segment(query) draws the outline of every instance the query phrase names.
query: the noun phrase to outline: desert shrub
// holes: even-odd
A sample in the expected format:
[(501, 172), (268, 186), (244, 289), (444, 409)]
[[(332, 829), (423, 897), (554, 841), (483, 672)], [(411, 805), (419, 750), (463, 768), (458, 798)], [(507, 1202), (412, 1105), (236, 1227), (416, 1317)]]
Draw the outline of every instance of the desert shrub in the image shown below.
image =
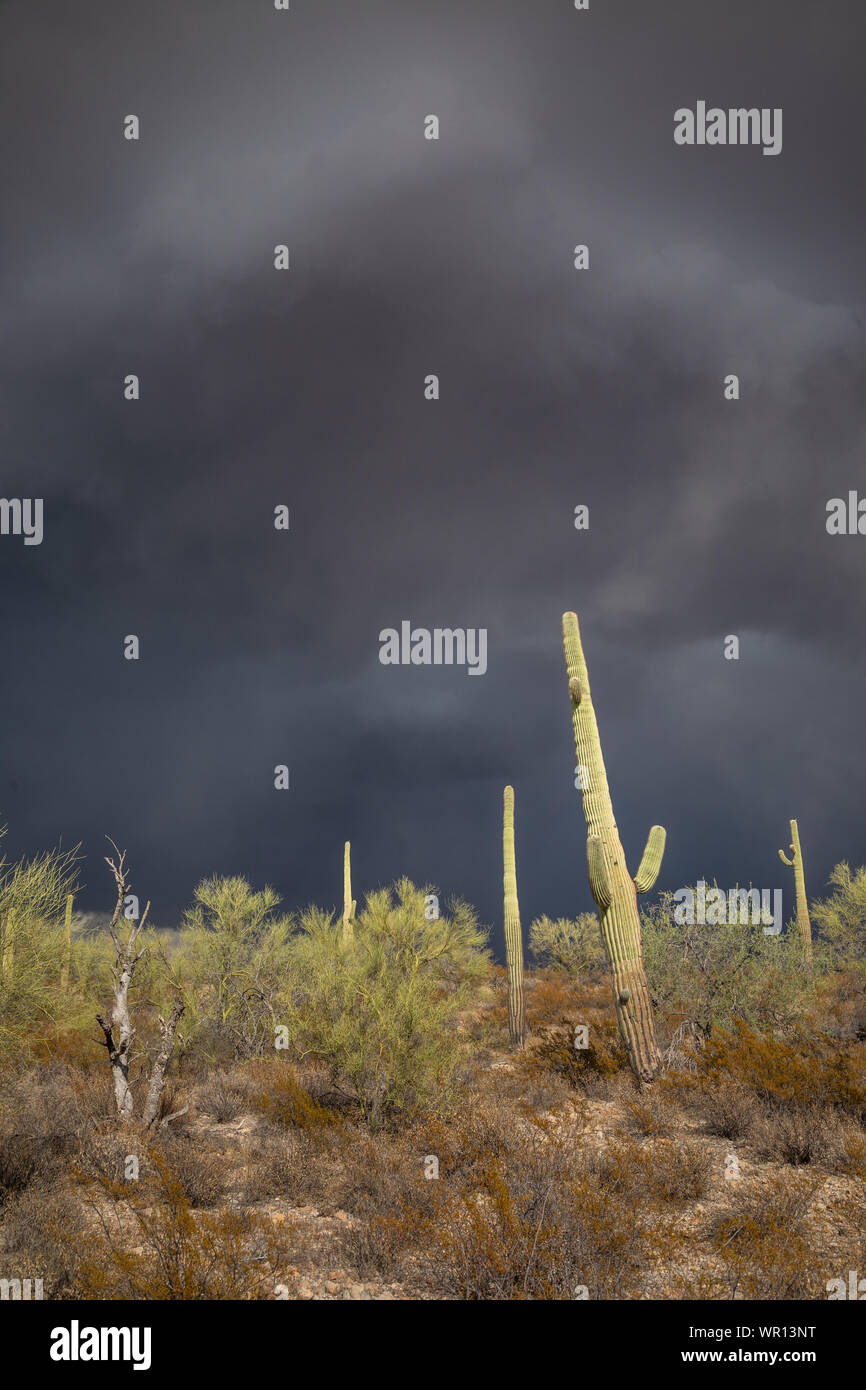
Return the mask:
[(817, 1027), (825, 1027), (827, 1032), (846, 1041), (866, 1041), (866, 973), (861, 962), (847, 965), (844, 969), (834, 970), (819, 980), (814, 1005), (814, 1020)]
[(214, 1056), (230, 1054), (235, 1058), (261, 1057), (274, 1047), (274, 1030), (281, 1008), (291, 926), (290, 919), (277, 913), (280, 898), (270, 886), (256, 893), (242, 877), (216, 877), (200, 882), (195, 891), (195, 901), (182, 920), (179, 945), (172, 963), (187, 1005), (186, 1029), (192, 1043), (203, 1050), (209, 1037)]
[(157, 1113), (157, 1128), (176, 1137), (188, 1134), (192, 1119), (193, 1093), (188, 1089), (185, 1081), (171, 1079), (166, 1081), (161, 1095)]
[(845, 1125), (841, 1137), (841, 1150), (834, 1162), (834, 1171), (866, 1182), (866, 1137), (861, 1128)]
[(784, 1039), (752, 1028), (744, 1020), (736, 1020), (731, 1030), (717, 1033), (707, 1039), (695, 1055), (698, 1071), (692, 1077), (680, 1076), (679, 1082), (685, 1093), (733, 1085), (749, 1092), (768, 1108), (800, 1107), (807, 1110), (814, 1107), (836, 1110), (862, 1124), (866, 1119), (866, 1047), (861, 1043), (844, 1043), (816, 1032), (799, 1030)]
[(6, 1076), (0, 1086), (0, 1191), (19, 1191), (56, 1166), (58, 1160), (76, 1152), (84, 1134), (110, 1112), (106, 1098), (91, 1075), (77, 1076), (74, 1070), (59, 1063)]
[(609, 1079), (628, 1065), (628, 1058), (621, 1041), (615, 1021), (606, 1016), (588, 1017), (587, 1047), (575, 1047), (575, 1025), (564, 1019), (559, 1026), (540, 1030), (531, 1058), (532, 1064), (548, 1069), (578, 1090), (593, 1091), (595, 1083)]
[(643, 1155), (646, 1168), (648, 1190), (650, 1195), (668, 1203), (679, 1204), (692, 1202), (703, 1196), (707, 1192), (712, 1166), (712, 1155), (699, 1145), (685, 1142), (663, 1140)]
[(198, 1110), (211, 1116), (220, 1124), (236, 1119), (245, 1111), (246, 1099), (243, 1091), (231, 1077), (220, 1071), (198, 1090), (196, 1099)]
[[(526, 977), (526, 1011), (529, 1030), (534, 1032), (541, 1026), (555, 1024), (578, 1008), (583, 995), (578, 993), (575, 982), (567, 976), (548, 970)], [(502, 975), (502, 992), (503, 996), (502, 1017), (507, 1026), (507, 979), (503, 970)]]
[(752, 1126), (750, 1138), (752, 1146), (761, 1158), (783, 1162), (795, 1166), (812, 1164), (834, 1171), (844, 1165), (848, 1152), (846, 1141), (849, 1133), (843, 1123), (823, 1106), (797, 1106), (786, 1108), (774, 1107), (763, 1110)]
[(813, 1180), (773, 1176), (758, 1189), (733, 1194), (727, 1208), (713, 1219), (710, 1234), (731, 1297), (738, 1296), (748, 1299), (790, 1300), (822, 1297), (824, 1291), (821, 1258), (809, 1237), (806, 1218), (809, 1207), (820, 1184)]
[[(476, 1191), (491, 1163), (500, 1164), (510, 1172), (530, 1169), (537, 1178), (550, 1158), (539, 1132), (502, 1108), (473, 1096), (463, 1103), (459, 1114), (446, 1122), (434, 1115), (418, 1116), (400, 1132), (360, 1136), (345, 1154), (346, 1168), (341, 1181), (341, 1203), (353, 1218), (342, 1233), (341, 1246), (347, 1261), (363, 1275), (398, 1277), (404, 1281), (420, 1280), (431, 1291), (457, 1296), (449, 1263), (455, 1252), (443, 1238), (443, 1227), (462, 1221), (463, 1197)], [(427, 1180), (423, 1164), (432, 1156), (439, 1162), (439, 1180)], [(526, 1172), (523, 1178), (528, 1188), (534, 1180)]]
[[(560, 1126), (554, 1117), (538, 1114), (516, 1115), (506, 1107), (471, 1095), (447, 1123), (429, 1115), (408, 1126), (403, 1136), (375, 1136), (378, 1157), (361, 1149), (358, 1175), (345, 1205), (357, 1218), (344, 1237), (348, 1259), (367, 1273), (397, 1277), (405, 1284), (417, 1284), (430, 1296), (477, 1300), (573, 1299), (585, 1285), (591, 1297), (631, 1297), (651, 1286), (650, 1257), (671, 1234), (665, 1214), (633, 1203), (617, 1210), (617, 1220), (611, 1220), (611, 1202), (581, 1158), (582, 1142), (573, 1125)], [(426, 1154), (439, 1158), (439, 1181), (426, 1181), (421, 1161)]]
[(636, 1204), (624, 1207), (612, 1221), (609, 1201), (583, 1172), (550, 1176), (538, 1186), (535, 1162), (526, 1170), (513, 1157), (509, 1165), (492, 1156), (453, 1198), (446, 1192), (436, 1192), (437, 1211), (426, 1227), (425, 1256), (431, 1278), (452, 1297), (473, 1300), (572, 1300), (585, 1288), (590, 1299), (638, 1297), (645, 1285), (646, 1269), (655, 1234)]
[(606, 959), (597, 914), (588, 912), (579, 914), (575, 919), (551, 919), (545, 915), (531, 922), (529, 933), (529, 948), (538, 966), (555, 971), (572, 979), (598, 978), (606, 972)]
[(291, 954), (292, 1003), (285, 1018), (296, 1053), (327, 1067), (333, 1086), (353, 1098), (365, 1122), (374, 1130), (394, 1121), (398, 1114), (417, 1108), (447, 1109), (455, 1094), (455, 1070), (469, 1043), (458, 1027), (459, 1013), (471, 997), (471, 985), (484, 977), (489, 967), (484, 934), (471, 907), (458, 901), (433, 921), (425, 915), (426, 890), (418, 890), (404, 878), (391, 890), (372, 893), (355, 923), (352, 941), (344, 944), (340, 922), (314, 908), (304, 914)]
[(574, 1023), (605, 1015), (612, 1018), (612, 993), (609, 981), (598, 982), (579, 982), (568, 976), (548, 969), (527, 977), (527, 1016), (535, 1030), (540, 1026), (556, 1024), (566, 1019)]
[(627, 1139), (617, 1139), (609, 1142), (604, 1149), (584, 1156), (583, 1166), (597, 1186), (608, 1198), (628, 1202), (645, 1202), (649, 1204), (683, 1204), (701, 1197), (708, 1187), (712, 1163), (712, 1157), (698, 1145), (664, 1139), (651, 1143), (636, 1143)]
[(244, 1211), (195, 1212), (179, 1178), (160, 1154), (152, 1153), (155, 1181), (142, 1188), (132, 1184), (127, 1199), (107, 1206), (98, 1190), (88, 1200), (96, 1221), (96, 1232), (76, 1254), (73, 1282), (74, 1297), (101, 1300), (243, 1300), (272, 1298), (282, 1250), (270, 1220)]
[(239, 1178), (240, 1196), (243, 1203), (254, 1203), (282, 1196), (295, 1204), (302, 1204), (320, 1197), (325, 1166), (321, 1161), (321, 1152), (318, 1146), (311, 1143), (307, 1132), (297, 1131), (290, 1134), (260, 1134), (247, 1141), (242, 1150)]
[(283, 1129), (295, 1129), (320, 1128), (332, 1125), (338, 1120), (335, 1112), (319, 1102), (304, 1086), (290, 1063), (283, 1061), (261, 1064), (255, 1074), (259, 1084), (252, 1094), (251, 1099), (256, 1109), (272, 1123)]
[(130, 1157), (138, 1158), (140, 1171), (146, 1161), (146, 1142), (133, 1131), (123, 1132), (115, 1123), (90, 1130), (83, 1138), (79, 1149), (70, 1165), (73, 1174), (79, 1182), (101, 1182), (106, 1192), (114, 1196), (123, 1196), (126, 1190), (124, 1184), (128, 1182), (127, 1171), (127, 1162)]
[(389, 1277), (399, 1273), (402, 1257), (423, 1243), (425, 1227), (419, 1213), (414, 1207), (406, 1205), (403, 1214), (397, 1218), (391, 1213), (385, 1215), (363, 1203), (354, 1219), (341, 1236), (340, 1247), (343, 1257), (362, 1279)]
[(393, 1212), (410, 1191), (429, 1185), (423, 1177), (420, 1155), (414, 1154), (404, 1135), (396, 1133), (371, 1135), (361, 1132), (356, 1135), (346, 1158), (346, 1167), (340, 1187), (340, 1200), (348, 1212), (384, 1215)]
[(35, 1026), (31, 1031), (31, 1055), (38, 1066), (63, 1066), (75, 1070), (76, 1074), (97, 1072), (104, 1082), (105, 1064), (105, 1054), (95, 1042), (91, 1019), (86, 1032), (45, 1023)]
[(0, 1243), (3, 1278), (41, 1278), (44, 1282), (44, 1298), (58, 1298), (68, 1294), (72, 1284), (76, 1242), (80, 1241), (82, 1226), (82, 1213), (75, 1199), (61, 1188), (44, 1183), (37, 1183), (21, 1191), (4, 1205), (0, 1225)]
[(50, 1155), (36, 1137), (0, 1132), (0, 1202), (5, 1201), (12, 1195), (26, 1189), (49, 1169)]
[(226, 1195), (229, 1179), (224, 1156), (200, 1145), (186, 1137), (161, 1136), (150, 1149), (148, 1155), (148, 1169), (156, 1168), (158, 1182), (162, 1181), (162, 1164), (179, 1183), (190, 1206), (194, 1208), (213, 1207)]
[(748, 1138), (760, 1110), (752, 1093), (730, 1084), (721, 1085), (695, 1089), (687, 1098), (688, 1107), (702, 1122), (705, 1134), (733, 1140), (740, 1140)]
[[(428, 1225), (437, 1210), (436, 1195), (437, 1181), (425, 1179), (422, 1163), (425, 1152), (410, 1129), (407, 1133), (360, 1135), (346, 1155), (346, 1165), (340, 1181), (340, 1204), (353, 1218), (341, 1234), (341, 1248), (347, 1261), (363, 1277), (403, 1277), (406, 1272), (406, 1257), (414, 1258), (424, 1245)], [(446, 1170), (446, 1182), (451, 1180), (450, 1170)], [(436, 1154), (441, 1164), (444, 1155)]]
[(793, 1025), (801, 1016), (814, 986), (805, 968), (796, 932), (766, 936), (761, 923), (680, 923), (675, 915), (679, 909), (671, 894), (663, 894), (657, 904), (641, 914), (644, 960), (654, 1006), (661, 1027), (671, 1031), (684, 1020), (693, 1021), (704, 1035), (740, 1017), (757, 1027), (779, 1028)]
[(866, 867), (857, 868), (852, 872), (846, 861), (833, 867), (829, 880), (835, 891), (826, 899), (810, 904), (810, 917), (828, 948), (832, 967), (841, 970), (854, 970), (862, 978), (866, 971)]
[(638, 1098), (627, 1098), (623, 1104), (627, 1117), (626, 1125), (632, 1132), (644, 1137), (665, 1137), (670, 1133), (671, 1119), (660, 1097), (648, 1092)]
[(61, 1025), (80, 1013), (80, 1001), (61, 983), (68, 962), (64, 923), (67, 896), (76, 892), (78, 847), (70, 851), (52, 850), (11, 865), (0, 857), (0, 1056), (8, 1060), (26, 1057), (31, 1029), (48, 1024)]

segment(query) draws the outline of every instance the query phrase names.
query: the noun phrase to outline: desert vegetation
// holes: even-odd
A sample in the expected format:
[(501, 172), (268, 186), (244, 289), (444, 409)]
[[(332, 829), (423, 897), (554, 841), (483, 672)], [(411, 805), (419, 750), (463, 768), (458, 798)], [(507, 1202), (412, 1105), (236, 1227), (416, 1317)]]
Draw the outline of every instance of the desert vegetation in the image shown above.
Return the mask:
[(343, 905), (287, 909), (271, 887), (219, 875), (198, 883), (176, 932), (160, 931), (138, 893), (126, 853), (107, 841), (104, 915), (77, 915), (81, 852), (55, 849), (0, 867), (0, 1279), (42, 1280), (47, 1298), (174, 1300), (348, 1299), (489, 1300), (826, 1298), (829, 1282), (866, 1265), (866, 867), (835, 866), (824, 896), (806, 901), (798, 825), (791, 821), (797, 917), (774, 935), (759, 921), (682, 921), (669, 890), (637, 907), (656, 882), (666, 837), (654, 826), (637, 873), (629, 876), (615, 825), (576, 619), (565, 615), (568, 682), (588, 832), (588, 873), (599, 913), (530, 922), (526, 966), (518, 896), (519, 844), (510, 785), (503, 798), (504, 967), (495, 963), (489, 933), (470, 904), (406, 880), (353, 897), (350, 845), (344, 845)]

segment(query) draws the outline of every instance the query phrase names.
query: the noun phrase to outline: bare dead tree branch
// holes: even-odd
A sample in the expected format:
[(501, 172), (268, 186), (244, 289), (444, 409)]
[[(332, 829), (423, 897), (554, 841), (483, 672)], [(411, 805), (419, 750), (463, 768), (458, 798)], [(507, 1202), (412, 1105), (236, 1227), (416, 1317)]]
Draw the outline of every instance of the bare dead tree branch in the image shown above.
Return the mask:
[[(114, 851), (114, 857), (105, 856), (105, 861), (114, 877), (117, 893), (115, 906), (108, 928), (115, 952), (112, 974), (114, 985), (112, 1004), (109, 1014), (97, 1014), (97, 1021), (102, 1031), (111, 1069), (117, 1114), (121, 1123), (131, 1123), (135, 1103), (129, 1081), (130, 1060), (135, 1032), (130, 1019), (128, 992), (136, 966), (148, 949), (134, 950), (149, 914), (150, 901), (138, 920), (132, 919), (126, 942), (121, 939), (119, 926), (126, 899), (130, 894), (130, 883), (126, 867), (126, 851), (120, 851), (114, 841), (106, 836)], [(165, 1082), (165, 1072), (172, 1053), (177, 1024), (185, 1006), (178, 997), (168, 1023), (160, 1016), (159, 1021), (162, 1044), (152, 1069), (142, 1120), (143, 1127), (148, 1130), (155, 1120)]]
[(180, 999), (176, 999), (168, 1023), (160, 1014), (159, 1022), (162, 1044), (152, 1070), (146, 1101), (142, 1117), (142, 1126), (146, 1130), (152, 1126), (157, 1117), (160, 1101), (165, 1084), (165, 1071), (173, 1049), (175, 1034), (178, 1022), (184, 1010), (184, 1004)]

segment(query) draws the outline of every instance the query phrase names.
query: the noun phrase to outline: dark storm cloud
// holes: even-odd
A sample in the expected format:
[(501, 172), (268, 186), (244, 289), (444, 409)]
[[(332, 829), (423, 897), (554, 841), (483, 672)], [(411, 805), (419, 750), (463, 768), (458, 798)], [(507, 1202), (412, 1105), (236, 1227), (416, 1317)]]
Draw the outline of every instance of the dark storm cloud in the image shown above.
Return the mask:
[[(655, 819), (670, 830), (662, 887), (703, 874), (775, 884), (774, 851), (797, 813), (819, 879), (844, 854), (861, 861), (855, 790), (866, 760), (860, 725), (864, 563), (859, 538), (828, 538), (823, 507), (863, 478), (863, 213), (856, 117), (859, 24), (846, 6), (709, 6), (595, 4), (585, 16), (561, 4), (297, 5), (288, 16), (241, 3), (124, 6), (87, 2), (74, 10), (12, 3), (2, 11), (4, 164), (2, 404), (3, 494), (46, 497), (46, 541), (38, 549), (0, 543), (6, 734), (0, 804), (21, 849), (62, 834), (87, 843), (87, 905), (99, 905), (99, 837), (107, 830), (129, 846), (140, 884), (170, 921), (203, 873), (239, 871), (274, 881), (290, 903), (338, 897), (341, 842), (351, 837), (362, 887), (406, 873), (468, 897), (498, 919), (500, 788), (515, 783), (524, 914), (589, 906), (558, 625), (564, 607), (579, 610), (617, 812), (632, 857)], [(696, 101), (785, 107), (784, 151), (676, 149), (673, 109)], [(407, 618), (417, 625), (489, 628), (489, 674), (380, 667), (377, 633)], [(142, 401), (118, 399), (126, 372), (141, 373)], [(272, 531), (275, 503), (292, 507), (290, 536)], [(271, 269), (274, 244), (291, 245), (291, 274)], [(591, 245), (590, 273), (571, 270), (574, 243)], [(741, 634), (742, 661), (722, 661), (722, 637)], [(143, 119), (139, 145), (120, 138), (128, 111)], [(139, 664), (120, 658), (127, 631), (143, 639)], [(291, 765), (292, 791), (272, 791), (273, 766)], [(442, 375), (442, 401), (421, 398), (428, 371)], [(721, 399), (727, 372), (741, 375), (741, 402)], [(421, 139), (427, 112), (443, 120), (439, 144)], [(591, 506), (590, 532), (572, 530), (575, 503)]]

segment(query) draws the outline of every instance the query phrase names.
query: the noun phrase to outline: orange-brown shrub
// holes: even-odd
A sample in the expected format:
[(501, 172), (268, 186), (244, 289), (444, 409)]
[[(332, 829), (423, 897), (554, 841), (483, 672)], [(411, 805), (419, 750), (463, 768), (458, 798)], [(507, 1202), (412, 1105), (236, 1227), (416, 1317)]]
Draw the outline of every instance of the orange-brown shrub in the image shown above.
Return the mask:
[(181, 1183), (158, 1153), (151, 1155), (156, 1173), (155, 1190), (131, 1188), (126, 1201), (107, 1206), (97, 1190), (87, 1201), (95, 1220), (95, 1234), (78, 1250), (73, 1281), (73, 1297), (102, 1300), (243, 1300), (272, 1298), (284, 1252), (270, 1220), (244, 1211), (223, 1210), (217, 1213), (194, 1213)]
[(709, 1135), (734, 1140), (747, 1139), (761, 1110), (754, 1094), (735, 1085), (724, 1083), (705, 1088), (697, 1086), (686, 1093), (684, 1099), (688, 1109), (702, 1121), (704, 1132)]
[(644, 1201), (652, 1205), (659, 1203), (685, 1203), (701, 1197), (708, 1187), (712, 1158), (702, 1147), (687, 1142), (659, 1139), (653, 1142), (639, 1143), (626, 1139), (611, 1141), (604, 1150), (586, 1155), (583, 1161), (584, 1168), (607, 1198), (627, 1202)]
[(659, 1095), (648, 1091), (638, 1098), (625, 1098), (623, 1104), (628, 1118), (626, 1124), (631, 1131), (643, 1137), (665, 1137), (670, 1133), (671, 1117)]
[(10, 1198), (0, 1211), (0, 1243), (3, 1277), (12, 1279), (38, 1277), (44, 1281), (44, 1297), (52, 1299), (70, 1296), (78, 1244), (82, 1238), (82, 1212), (74, 1197), (59, 1186), (42, 1182), (34, 1184)]
[(575, 982), (560, 974), (550, 971), (540, 971), (527, 978), (526, 1009), (528, 1026), (534, 1031), (546, 1025), (554, 1024), (578, 1009), (587, 992), (578, 988)]
[(274, 1124), (285, 1129), (319, 1129), (329, 1127), (337, 1123), (338, 1117), (332, 1109), (320, 1103), (301, 1081), (292, 1065), (284, 1062), (259, 1062), (249, 1069), (254, 1085), (250, 1098), (254, 1108)]
[(31, 1049), (34, 1059), (39, 1064), (64, 1064), (75, 1069), (79, 1072), (96, 1071), (107, 1076), (105, 1052), (95, 1041), (92, 1033), (83, 1033), (75, 1029), (61, 1029), (46, 1024), (31, 1037)]
[(819, 1033), (797, 1032), (790, 1040), (757, 1031), (742, 1020), (735, 1020), (733, 1029), (712, 1034), (694, 1054), (698, 1070), (693, 1074), (682, 1073), (678, 1080), (684, 1092), (709, 1089), (726, 1085), (743, 1087), (764, 1104), (780, 1106), (823, 1107), (836, 1109), (863, 1123), (866, 1119), (866, 1046), (862, 1043), (843, 1043)]
[(214, 1207), (225, 1195), (229, 1184), (229, 1177), (224, 1156), (184, 1136), (165, 1135), (159, 1138), (149, 1149), (148, 1158), (151, 1164), (161, 1161), (178, 1181), (191, 1207), (196, 1208)]
[(551, 1177), (541, 1186), (527, 1184), (520, 1169), (491, 1157), (470, 1184), (463, 1183), (456, 1193), (436, 1192), (436, 1210), (424, 1228), (424, 1263), (434, 1287), (455, 1298), (470, 1300), (559, 1300), (638, 1297), (646, 1285), (650, 1253), (660, 1240), (660, 1226), (653, 1227), (635, 1204), (618, 1210), (613, 1220), (610, 1204), (585, 1172)]
[(809, 1236), (805, 1216), (821, 1183), (812, 1180), (785, 1175), (772, 1177), (756, 1192), (752, 1190), (737, 1195), (725, 1211), (713, 1220), (710, 1235), (731, 1297), (779, 1300), (815, 1298), (823, 1296), (827, 1264)]
[(608, 1079), (628, 1066), (628, 1058), (619, 1036), (617, 1024), (607, 1016), (595, 1016), (587, 1019), (588, 1032), (588, 1046), (584, 1048), (575, 1047), (573, 1025), (569, 1020), (562, 1020), (559, 1026), (542, 1029), (531, 1054), (531, 1062), (562, 1077), (574, 1088), (585, 1091), (593, 1082)]

